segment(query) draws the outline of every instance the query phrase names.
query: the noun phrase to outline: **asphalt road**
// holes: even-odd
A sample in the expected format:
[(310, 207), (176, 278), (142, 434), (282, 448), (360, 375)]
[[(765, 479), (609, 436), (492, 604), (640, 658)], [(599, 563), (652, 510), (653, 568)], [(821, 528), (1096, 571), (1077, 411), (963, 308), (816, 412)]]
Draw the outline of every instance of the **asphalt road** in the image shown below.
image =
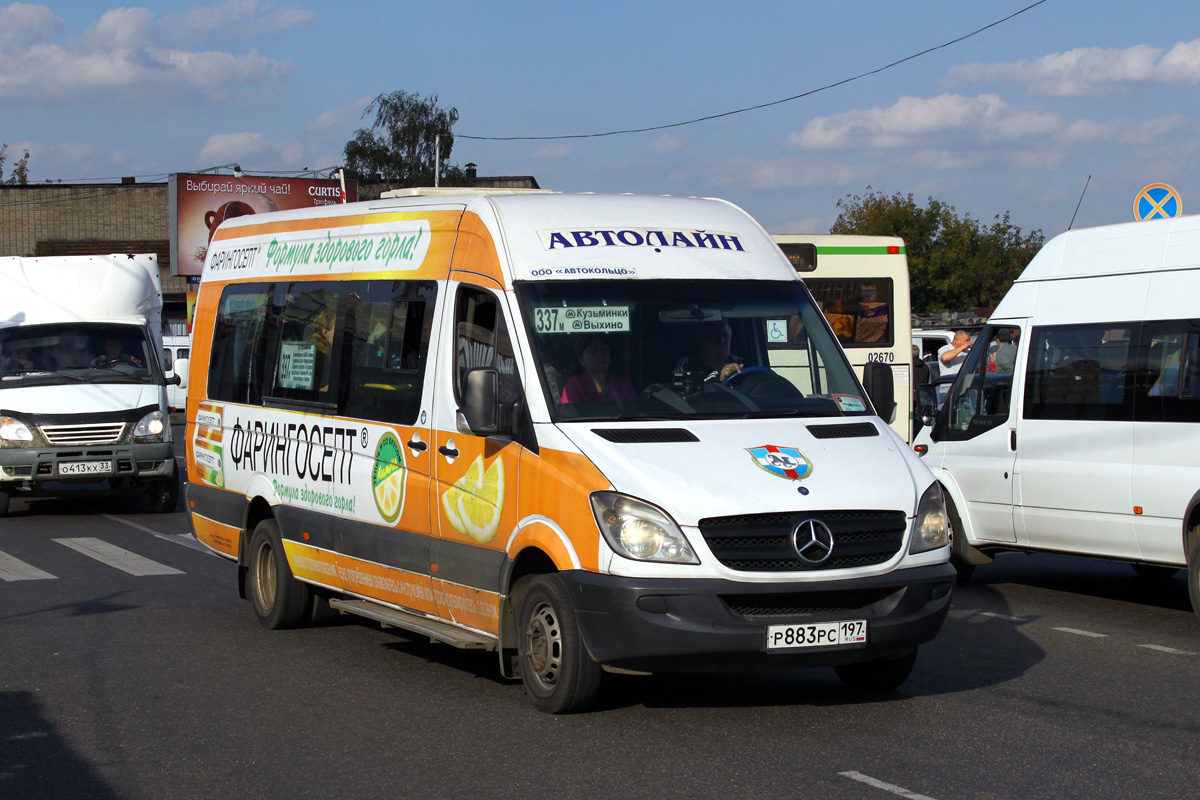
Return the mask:
[(335, 798), (414, 797), (563, 798), (1046, 798), (1190, 798), (1200, 785), (1200, 624), (1190, 611), (1183, 577), (1147, 581), (1124, 565), (1054, 556), (1003, 556), (957, 591), (950, 618), (938, 639), (923, 648), (911, 679), (898, 691), (872, 696), (851, 694), (828, 669), (777, 674), (608, 676), (597, 707), (588, 714), (555, 718), (533, 710), (519, 683), (500, 679), (493, 654), (461, 651), (356, 619), (295, 631), (265, 632), (236, 593), (234, 565), (197, 548), (183, 513), (150, 515), (135, 501), (44, 500), (15, 504), (0, 533), (0, 798)]

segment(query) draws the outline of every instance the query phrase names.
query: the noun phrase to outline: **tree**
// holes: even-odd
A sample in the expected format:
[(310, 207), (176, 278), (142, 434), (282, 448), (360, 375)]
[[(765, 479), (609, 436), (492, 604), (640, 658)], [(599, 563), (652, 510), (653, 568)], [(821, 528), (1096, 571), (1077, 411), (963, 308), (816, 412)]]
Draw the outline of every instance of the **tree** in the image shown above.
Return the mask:
[(8, 145), (4, 144), (0, 146), (0, 183), (10, 185), (24, 185), (28, 183), (28, 163), (30, 155), (28, 150), (23, 150), (23, 156), (14, 163), (8, 180), (3, 178), (3, 169), (8, 157), (7, 154)]
[(887, 196), (868, 187), (864, 196), (850, 195), (838, 201), (839, 216), (830, 230), (836, 234), (893, 235), (905, 239), (910, 275), (912, 309), (922, 312), (958, 310), (996, 305), (1022, 270), (1042, 246), (1045, 238), (1039, 229), (1026, 234), (1011, 223), (1009, 212), (996, 216), (990, 226), (985, 227), (969, 216), (959, 218), (953, 207), (931, 197), (926, 207), (917, 206), (912, 194)]
[(375, 120), (370, 129), (358, 129), (344, 148), (347, 173), (363, 181), (380, 180), (390, 188), (434, 186), (435, 137), (441, 133), (440, 151), (441, 157), (439, 184), (449, 186), (461, 186), (470, 184), (463, 170), (446, 162), (452, 150), (454, 140), (451, 131), (459, 116), (456, 108), (440, 109), (437, 105), (437, 94), (422, 98), (416, 93), (397, 91), (390, 94), (380, 94), (365, 109), (363, 117), (375, 113)]

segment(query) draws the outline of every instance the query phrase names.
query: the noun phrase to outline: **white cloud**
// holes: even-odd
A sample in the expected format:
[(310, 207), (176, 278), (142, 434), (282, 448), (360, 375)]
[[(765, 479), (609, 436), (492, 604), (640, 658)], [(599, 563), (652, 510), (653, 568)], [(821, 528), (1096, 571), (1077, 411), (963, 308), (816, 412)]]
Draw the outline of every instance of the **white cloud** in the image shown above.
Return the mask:
[(955, 170), (967, 168), (974, 165), (974, 160), (964, 155), (956, 154), (946, 149), (935, 150), (923, 149), (913, 152), (907, 159), (910, 165), (921, 169), (942, 170)]
[(181, 94), (196, 93), (211, 101), (221, 100), (238, 86), (276, 81), (288, 72), (290, 64), (265, 57), (254, 50), (244, 54), (216, 51), (200, 52), (165, 46), (161, 26), (155, 21), (153, 12), (144, 8), (121, 8), (105, 12), (87, 32), (65, 46), (52, 41), (62, 32), (62, 22), (44, 7), (12, 6), (0, 10), (0, 23), (13, 20), (13, 27), (0, 35), (0, 97), (46, 104), (74, 98), (106, 102), (123, 99), (145, 102), (150, 97), (162, 103)]
[(317, 131), (327, 131), (340, 129), (359, 122), (364, 123), (358, 127), (368, 127), (367, 121), (362, 119), (363, 110), (369, 105), (373, 98), (369, 97), (364, 97), (352, 103), (322, 112), (311, 125), (311, 129)]
[(200, 161), (207, 163), (240, 163), (255, 157), (278, 156), (284, 148), (268, 142), (262, 134), (254, 132), (242, 132), (230, 134), (215, 134), (209, 137), (199, 154)]
[(542, 146), (537, 149), (534, 155), (536, 158), (549, 160), (566, 158), (572, 154), (573, 150), (572, 146), (566, 143), (560, 143), (547, 144)]
[(1052, 96), (1075, 96), (1098, 95), (1132, 91), (1148, 85), (1176, 86), (1200, 84), (1200, 39), (1189, 42), (1180, 42), (1164, 54), (1161, 49), (1146, 45), (1138, 45), (1122, 50), (1095, 48), (1082, 48), (1044, 56), (1032, 62), (1023, 60), (988, 64), (976, 62), (953, 67), (947, 74), (946, 82), (951, 85), (973, 85), (994, 81), (1009, 81), (1021, 86), (1031, 95)]
[(227, 0), (219, 4), (188, 9), (177, 17), (177, 33), (185, 37), (219, 36), (223, 38), (249, 38), (307, 24), (316, 18), (316, 13), (310, 10), (291, 8), (279, 8), (253, 0)]
[(65, 26), (61, 19), (45, 6), (19, 3), (13, 3), (8, 6), (0, 9), (0, 49), (6, 46), (22, 47), (49, 41), (64, 31)]
[(668, 153), (677, 152), (681, 150), (686, 142), (687, 138), (667, 132), (651, 141), (649, 148), (651, 152), (660, 153)]
[(870, 177), (876, 172), (876, 167), (825, 162), (818, 162), (793, 159), (782, 159), (770, 161), (757, 161), (739, 155), (714, 168), (710, 182), (711, 186), (735, 186), (756, 189), (772, 189), (823, 186), (844, 186), (859, 182)]

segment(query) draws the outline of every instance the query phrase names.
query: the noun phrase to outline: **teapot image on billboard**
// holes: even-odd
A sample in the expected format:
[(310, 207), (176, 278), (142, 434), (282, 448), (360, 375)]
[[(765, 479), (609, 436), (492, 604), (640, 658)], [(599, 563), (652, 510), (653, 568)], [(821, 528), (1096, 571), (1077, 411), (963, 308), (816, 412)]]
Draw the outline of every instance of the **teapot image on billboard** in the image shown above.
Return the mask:
[(225, 203), (216, 210), (206, 212), (204, 219), (205, 224), (208, 229), (208, 241), (210, 245), (213, 235), (221, 223), (230, 218), (254, 214), (256, 210), (246, 202), (238, 200), (234, 200)]

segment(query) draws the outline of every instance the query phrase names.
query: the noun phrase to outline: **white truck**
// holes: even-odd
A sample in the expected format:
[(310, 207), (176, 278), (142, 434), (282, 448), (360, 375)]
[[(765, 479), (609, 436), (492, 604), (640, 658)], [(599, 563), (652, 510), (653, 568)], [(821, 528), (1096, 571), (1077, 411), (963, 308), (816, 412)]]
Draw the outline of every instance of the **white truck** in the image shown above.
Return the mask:
[(182, 380), (160, 366), (162, 294), (156, 255), (113, 255), (27, 258), (0, 257), (0, 516), (8, 513), (12, 496), (31, 497), (79, 492), (111, 494), (147, 494), (152, 512), (173, 511), (180, 490), (172, 442), (166, 388)]

